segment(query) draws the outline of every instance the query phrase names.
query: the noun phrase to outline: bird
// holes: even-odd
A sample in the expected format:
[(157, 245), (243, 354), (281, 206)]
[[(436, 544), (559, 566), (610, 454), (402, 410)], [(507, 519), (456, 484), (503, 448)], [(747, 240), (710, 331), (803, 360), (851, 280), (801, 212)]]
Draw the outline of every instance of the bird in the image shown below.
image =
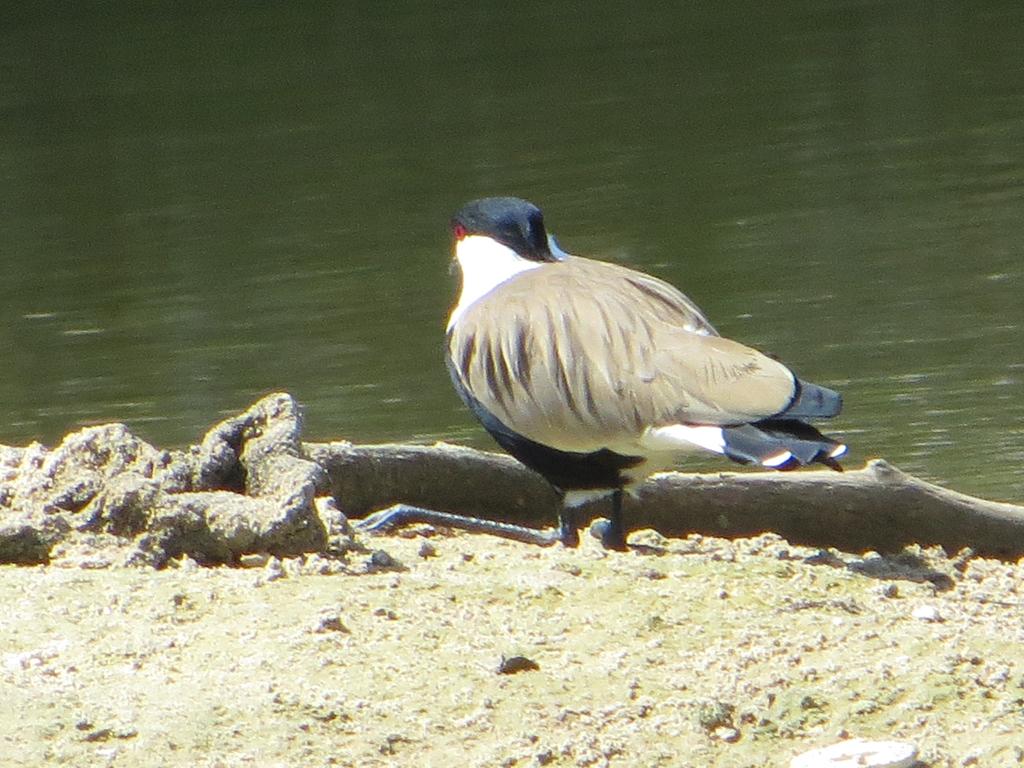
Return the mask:
[(436, 522), (471, 521), (471, 528), (538, 543), (579, 546), (575, 510), (584, 502), (611, 496), (610, 516), (596, 531), (606, 549), (627, 550), (622, 514), (623, 494), (631, 494), (653, 473), (674, 468), (688, 452), (705, 450), (742, 464), (783, 471), (817, 463), (837, 471), (848, 446), (819, 432), (809, 421), (834, 417), (842, 410), (842, 396), (834, 390), (802, 380), (778, 359), (720, 335), (695, 303), (670, 283), (624, 266), (567, 253), (547, 231), (541, 209), (518, 197), (488, 197), (468, 202), (451, 217), (452, 251), (461, 276), (461, 288), (446, 325), (446, 366), (457, 394), (502, 449), (546, 479), (563, 498), (558, 529), (547, 531), (439, 513)]

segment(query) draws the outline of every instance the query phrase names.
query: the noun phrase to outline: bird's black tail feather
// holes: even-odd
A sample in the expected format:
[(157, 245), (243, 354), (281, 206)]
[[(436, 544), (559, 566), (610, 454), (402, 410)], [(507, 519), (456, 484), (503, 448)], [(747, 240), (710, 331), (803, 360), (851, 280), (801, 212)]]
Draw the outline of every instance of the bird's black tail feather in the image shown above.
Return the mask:
[(744, 464), (756, 464), (780, 470), (786, 470), (814, 463), (819, 463), (838, 471), (843, 471), (837, 459), (846, 452), (846, 446), (824, 435), (811, 425), (793, 419), (773, 419), (755, 423), (723, 428), (725, 456)]

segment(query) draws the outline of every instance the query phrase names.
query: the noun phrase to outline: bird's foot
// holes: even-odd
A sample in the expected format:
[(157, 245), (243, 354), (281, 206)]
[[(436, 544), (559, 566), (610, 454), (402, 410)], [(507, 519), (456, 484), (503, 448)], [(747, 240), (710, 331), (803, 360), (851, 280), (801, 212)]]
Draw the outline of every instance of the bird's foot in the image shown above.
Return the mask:
[[(477, 533), (484, 533), (522, 542), (546, 547), (559, 543), (568, 548), (578, 548), (580, 541), (579, 533), (572, 510), (565, 510), (560, 517), (558, 530), (540, 530), (523, 526), (442, 512), (403, 504), (398, 504), (374, 513), (361, 520), (351, 521), (355, 530), (368, 533), (382, 533), (414, 523), (422, 523), (447, 527)], [(590, 527), (590, 534), (598, 539), (606, 549), (617, 551), (629, 551), (621, 521), (616, 524), (616, 515), (612, 520), (596, 520)]]
[(590, 527), (590, 534), (601, 542), (604, 548), (615, 551), (629, 551), (624, 530), (622, 529), (621, 525), (615, 525), (614, 520), (602, 519), (598, 519), (593, 522)]
[(352, 529), (367, 533), (383, 533), (413, 522), (407, 515), (408, 506), (399, 504), (373, 513), (362, 519), (351, 521)]
[(354, 529), (362, 532), (381, 533), (413, 523), (423, 523), (448, 527), (475, 533), (484, 533), (522, 542), (547, 547), (559, 542), (571, 546), (578, 544), (578, 534), (576, 538), (576, 544), (566, 544), (564, 530), (540, 530), (518, 525), (442, 512), (403, 504), (397, 504), (352, 523)]

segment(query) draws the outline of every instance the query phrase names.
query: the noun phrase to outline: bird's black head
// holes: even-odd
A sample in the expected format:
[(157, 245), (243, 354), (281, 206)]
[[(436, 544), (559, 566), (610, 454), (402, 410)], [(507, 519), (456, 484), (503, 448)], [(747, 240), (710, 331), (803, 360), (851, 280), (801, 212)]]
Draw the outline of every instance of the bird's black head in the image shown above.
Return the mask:
[(453, 235), (457, 242), (465, 237), (476, 235), (489, 237), (512, 249), (522, 258), (534, 261), (548, 262), (557, 260), (551, 252), (541, 210), (528, 201), (513, 197), (490, 197), (472, 201), (463, 206), (452, 218), (451, 223)]

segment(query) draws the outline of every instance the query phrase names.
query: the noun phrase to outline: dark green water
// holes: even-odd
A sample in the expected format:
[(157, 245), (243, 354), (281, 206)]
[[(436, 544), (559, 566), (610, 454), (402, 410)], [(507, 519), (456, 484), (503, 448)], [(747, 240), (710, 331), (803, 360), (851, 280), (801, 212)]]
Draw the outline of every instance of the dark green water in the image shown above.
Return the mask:
[(0, 355), (0, 443), (51, 442), (80, 425), (119, 419), (161, 446), (193, 443), (207, 426), (270, 391), (289, 390), (305, 404), (310, 439), (488, 441), (451, 392), (441, 358), (441, 330), (456, 285), (448, 272), (447, 216), (465, 200), (486, 194), (519, 194), (540, 203), (565, 249), (634, 265), (675, 282), (702, 305), (722, 332), (778, 354), (808, 378), (843, 389), (848, 407), (835, 427), (853, 446), (851, 466), (875, 455), (960, 491), (1024, 501), (1024, 54), (1024, 6), (1015, 1), (966, 4), (838, 2), (732, 3), (637, 13), (617, 4), (473, 3), (237, 4), (86, 3), (9, 12), (0, 28)]

